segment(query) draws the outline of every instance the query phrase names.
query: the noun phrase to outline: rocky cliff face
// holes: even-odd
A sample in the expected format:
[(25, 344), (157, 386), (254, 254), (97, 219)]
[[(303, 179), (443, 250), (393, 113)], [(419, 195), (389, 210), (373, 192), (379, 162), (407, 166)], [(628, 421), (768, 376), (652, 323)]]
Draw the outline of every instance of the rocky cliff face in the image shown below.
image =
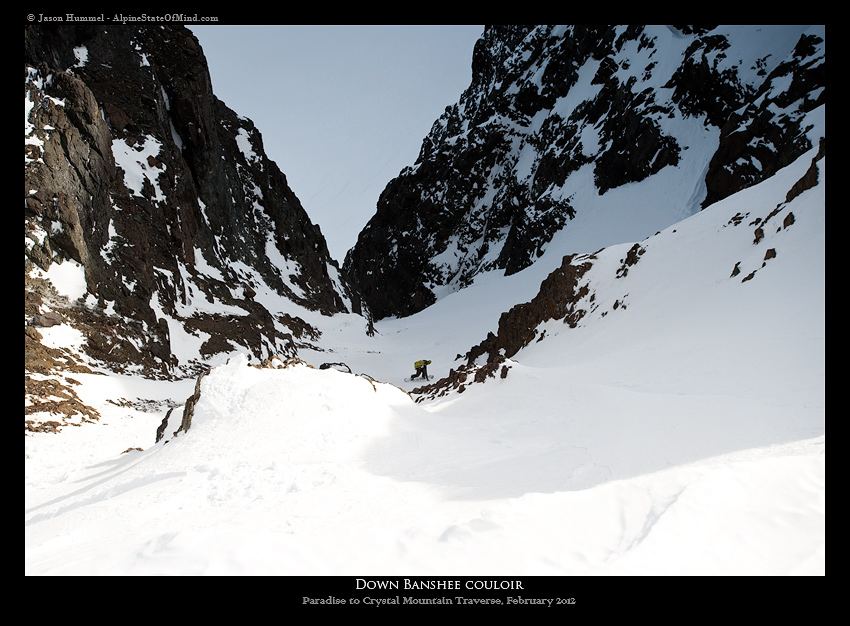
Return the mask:
[[(565, 233), (593, 248), (643, 238), (716, 201), (765, 178), (810, 148), (799, 120), (826, 99), (823, 28), (780, 27), (488, 26), (474, 51), (472, 82), (457, 104), (448, 107), (424, 141), (417, 162), (391, 181), (379, 199), (377, 210), (346, 259), (344, 267), (357, 281), (376, 318), (410, 315), (432, 304), (438, 297), (469, 285), (478, 273), (494, 269), (510, 276), (537, 261), (556, 234)], [(657, 206), (629, 206), (629, 185), (656, 185)], [(599, 224), (609, 220), (609, 238), (598, 237)], [(596, 212), (592, 221), (578, 218)]]
[[(69, 364), (73, 356), (53, 351), (42, 339), (44, 327), (65, 321), (81, 332), (81, 353), (113, 367), (163, 376), (191, 374), (201, 367), (200, 358), (186, 358), (180, 345), (192, 344), (185, 353), (205, 357), (242, 347), (259, 358), (272, 354), (294, 356), (299, 342), (313, 341), (320, 331), (304, 319), (307, 313), (363, 312), (358, 296), (329, 255), (319, 228), (311, 223), (280, 170), (264, 153), (261, 135), (250, 121), (237, 115), (214, 96), (203, 52), (194, 36), (183, 27), (112, 28), (99, 25), (64, 25), (53, 28), (29, 27), (25, 30), (25, 275), (27, 371), (38, 371)], [(57, 294), (49, 278), (59, 272), (76, 272), (84, 281), (77, 294)]]

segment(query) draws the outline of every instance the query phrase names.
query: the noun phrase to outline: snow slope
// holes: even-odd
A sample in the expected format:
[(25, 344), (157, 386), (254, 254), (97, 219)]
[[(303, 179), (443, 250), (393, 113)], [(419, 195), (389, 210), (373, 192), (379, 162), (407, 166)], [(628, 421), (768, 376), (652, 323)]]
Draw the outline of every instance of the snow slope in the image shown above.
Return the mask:
[[(38, 433), (25, 438), (25, 574), (248, 574), (381, 576), (404, 575), (825, 575), (825, 158), (818, 162), (819, 184), (785, 205), (785, 194), (813, 162), (814, 150), (767, 181), (727, 199), (639, 243), (646, 250), (625, 277), (616, 277), (630, 243), (602, 249), (586, 277), (594, 297), (578, 329), (556, 321), (544, 322), (545, 338), (514, 355), (509, 374), (436, 400), (417, 403), (401, 388), (414, 360), (428, 357), (438, 377), (497, 325), (499, 312), (532, 297), (543, 276), (535, 267), (508, 278), (489, 275), (411, 318), (382, 320), (374, 337), (364, 337), (361, 318), (340, 315), (325, 320), (321, 351), (300, 354), (309, 363), (346, 362), (356, 375), (298, 365), (283, 369), (256, 369), (239, 354), (204, 377), (191, 431), (155, 445), (153, 436), (165, 411), (145, 413), (105, 402), (112, 397), (186, 400), (195, 382), (167, 383), (109, 376), (80, 376), (80, 396), (97, 405), (104, 419), (56, 434)], [(752, 222), (780, 208), (763, 226), (766, 238), (754, 245)]]

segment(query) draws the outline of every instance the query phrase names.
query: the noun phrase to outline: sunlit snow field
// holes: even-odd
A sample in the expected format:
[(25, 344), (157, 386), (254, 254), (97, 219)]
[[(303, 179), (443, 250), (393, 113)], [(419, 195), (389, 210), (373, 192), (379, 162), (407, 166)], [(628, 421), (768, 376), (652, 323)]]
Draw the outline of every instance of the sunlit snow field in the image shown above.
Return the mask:
[[(381, 320), (370, 338), (357, 315), (307, 319), (322, 328), (321, 351), (304, 350), (300, 355), (308, 364), (278, 370), (249, 368), (246, 355), (235, 354), (204, 377), (191, 431), (155, 444), (155, 433), (166, 410), (147, 413), (105, 402), (116, 397), (185, 402), (196, 381), (162, 382), (113, 375), (79, 375), (79, 395), (101, 411), (101, 422), (25, 437), (25, 574), (537, 575), (824, 575), (825, 565), (825, 159), (819, 162), (819, 185), (790, 202), (770, 222), (765, 240), (754, 246), (751, 222), (772, 212), (811, 163), (814, 150), (766, 182), (731, 197), (640, 242), (646, 251), (623, 279), (615, 274), (633, 241), (605, 248), (585, 276), (595, 297), (578, 329), (550, 320), (538, 330), (546, 336), (512, 357), (509, 374), (440, 398), (416, 403), (409, 394), (413, 360), (428, 358), (438, 378), (464, 361), (455, 359), (496, 329), (500, 312), (529, 299), (568, 247), (556, 239), (540, 263), (510, 278), (488, 275), (412, 318)], [(322, 362), (346, 362), (354, 374), (317, 369)], [(72, 340), (57, 326), (51, 335), (56, 342)], [(781, 227), (788, 211), (795, 215), (793, 227)], [(748, 214), (739, 226), (730, 221), (736, 214)]]

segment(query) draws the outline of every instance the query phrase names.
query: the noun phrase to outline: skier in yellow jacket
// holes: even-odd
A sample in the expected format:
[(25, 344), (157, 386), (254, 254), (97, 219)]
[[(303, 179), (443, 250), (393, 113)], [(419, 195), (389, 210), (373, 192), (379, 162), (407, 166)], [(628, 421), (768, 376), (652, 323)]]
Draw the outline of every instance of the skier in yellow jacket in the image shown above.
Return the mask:
[(410, 380), (416, 379), (417, 377), (422, 376), (423, 379), (428, 380), (427, 365), (431, 364), (431, 360), (417, 360), (414, 364), (416, 371), (410, 378)]

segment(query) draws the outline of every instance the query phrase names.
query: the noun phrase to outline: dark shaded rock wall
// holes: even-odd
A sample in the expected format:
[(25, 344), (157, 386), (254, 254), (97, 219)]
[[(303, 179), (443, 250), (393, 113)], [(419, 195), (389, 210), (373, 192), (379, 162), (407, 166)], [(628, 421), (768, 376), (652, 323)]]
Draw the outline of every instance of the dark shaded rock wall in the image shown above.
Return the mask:
[[(639, 26), (502, 26), (487, 26), (473, 53), (471, 84), (455, 105), (447, 107), (423, 142), (418, 160), (389, 183), (378, 201), (375, 214), (346, 258), (344, 268), (357, 281), (376, 318), (411, 315), (433, 303), (440, 295), (468, 286), (478, 273), (495, 269), (509, 276), (531, 265), (541, 256), (557, 232), (571, 228), (571, 221), (585, 208), (564, 188), (566, 180), (583, 168), (590, 167), (598, 196), (680, 166), (685, 149), (717, 151), (701, 168), (707, 175), (688, 173), (690, 188), (705, 186), (701, 199), (681, 198), (682, 210), (705, 206), (768, 177), (810, 147), (799, 119), (825, 101), (824, 46), (820, 36), (803, 33), (789, 58), (785, 40), (773, 47), (771, 27), (753, 28), (748, 37), (760, 38), (766, 56), (753, 60), (733, 47), (736, 40), (713, 26), (677, 26), (664, 30)], [(697, 120), (711, 146), (688, 146), (692, 138), (673, 136), (683, 120)]]
[[(297, 316), (299, 309), (329, 314), (362, 311), (359, 298), (330, 256), (319, 228), (312, 223), (278, 167), (266, 157), (259, 131), (215, 97), (201, 47), (191, 32), (182, 27), (116, 27), (80, 24), (25, 28), (25, 95), (28, 125), (25, 142), (25, 218), (27, 291), (41, 302), (35, 307), (58, 309), (88, 335), (86, 350), (93, 357), (121, 368), (131, 363), (165, 374), (178, 366), (170, 335), (176, 326), (195, 337), (205, 337), (201, 357), (242, 346), (259, 358), (272, 352), (294, 355), (299, 341), (308, 341), (319, 332)], [(67, 260), (84, 266), (88, 297), (77, 303), (66, 303), (29, 269), (46, 269)], [(296, 304), (291, 315), (268, 302), (277, 298)]]

